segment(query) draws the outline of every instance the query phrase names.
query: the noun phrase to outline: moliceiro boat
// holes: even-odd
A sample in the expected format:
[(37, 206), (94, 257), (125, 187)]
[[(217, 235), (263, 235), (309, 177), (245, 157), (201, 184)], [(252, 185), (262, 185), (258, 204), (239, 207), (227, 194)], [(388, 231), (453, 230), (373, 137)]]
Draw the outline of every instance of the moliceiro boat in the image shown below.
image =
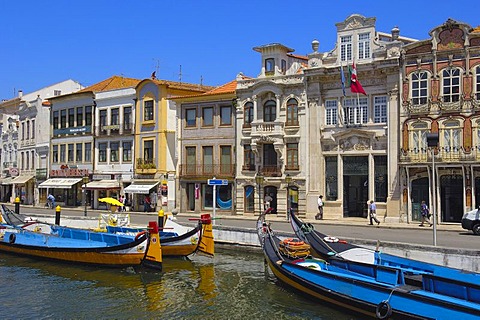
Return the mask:
[[(162, 255), (165, 257), (185, 257), (198, 252), (210, 256), (214, 256), (214, 242), (211, 218), (209, 214), (202, 214), (200, 219), (190, 219), (199, 221), (195, 228), (188, 228), (173, 221), (166, 216), (159, 217), (160, 231), (160, 238), (162, 245)], [(108, 226), (107, 224), (106, 228), (107, 232), (115, 234), (133, 237), (139, 233), (145, 232), (145, 229), (124, 227)]]
[(158, 226), (157, 222), (150, 222), (146, 232), (130, 237), (112, 234), (95, 232), (87, 230), (62, 227), (58, 229), (52, 228), (50, 233), (37, 232), (23, 228), (4, 224), (0, 226), (0, 251), (13, 254), (73, 263), (78, 263), (112, 267), (143, 266), (160, 270), (162, 266), (162, 257)]
[(469, 286), (455, 280), (408, 268), (392, 267), (348, 260), (333, 256), (326, 259), (315, 258), (308, 254), (309, 245), (300, 239), (279, 239), (265, 220), (265, 215), (261, 215), (257, 222), (257, 232), (264, 254), (266, 262), (276, 278), (291, 288), (320, 301), (360, 315), (386, 319), (480, 319), (480, 286), (473, 284)]
[(347, 242), (336, 237), (328, 236), (316, 230), (312, 224), (303, 222), (294, 212), (290, 212), (290, 223), (297, 237), (309, 244), (311, 247), (311, 254), (316, 257), (326, 259), (334, 257), (348, 261), (355, 261), (370, 264), (410, 269), (459, 281), (464, 282), (465, 286), (472, 284), (480, 287), (480, 274), (425, 262), (393, 255), (355, 245)]

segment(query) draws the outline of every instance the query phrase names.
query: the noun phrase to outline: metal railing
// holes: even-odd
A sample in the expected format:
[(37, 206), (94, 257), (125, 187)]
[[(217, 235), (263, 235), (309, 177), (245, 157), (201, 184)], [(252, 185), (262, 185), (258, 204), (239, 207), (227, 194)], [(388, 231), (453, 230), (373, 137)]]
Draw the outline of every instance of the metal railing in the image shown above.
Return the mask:
[(235, 164), (210, 164), (206, 165), (198, 164), (192, 165), (184, 164), (180, 164), (180, 175), (184, 177), (210, 177), (214, 176), (218, 178), (221, 177), (234, 177), (235, 173)]

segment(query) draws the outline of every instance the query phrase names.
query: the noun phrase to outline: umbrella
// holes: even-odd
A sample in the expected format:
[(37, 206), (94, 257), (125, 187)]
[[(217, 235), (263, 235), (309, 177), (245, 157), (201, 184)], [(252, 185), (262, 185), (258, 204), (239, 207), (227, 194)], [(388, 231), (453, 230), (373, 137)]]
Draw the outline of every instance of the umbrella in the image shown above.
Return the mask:
[(100, 202), (104, 202), (111, 205), (116, 206), (123, 206), (125, 205), (118, 200), (114, 198), (110, 197), (104, 197), (106, 198), (101, 198), (97, 200)]

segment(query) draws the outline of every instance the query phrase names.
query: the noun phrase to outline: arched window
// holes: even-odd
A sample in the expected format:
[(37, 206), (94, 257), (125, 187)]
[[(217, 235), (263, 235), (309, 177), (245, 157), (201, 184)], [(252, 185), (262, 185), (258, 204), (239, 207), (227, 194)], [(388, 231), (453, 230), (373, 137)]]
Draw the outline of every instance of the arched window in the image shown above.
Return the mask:
[(428, 99), (428, 73), (425, 71), (416, 71), (411, 76), (411, 100), (413, 105), (422, 105), (427, 103)]
[(269, 59), (265, 59), (265, 74), (268, 75), (273, 75), (275, 71), (275, 60), (272, 58), (267, 58)]
[(460, 98), (460, 69), (456, 68), (449, 68), (442, 71), (442, 94), (444, 102), (458, 102)]
[(461, 135), (462, 129), (460, 126), (460, 122), (456, 120), (449, 120), (444, 122), (441, 128), (441, 135), (440, 143), (442, 152), (448, 153), (448, 154), (452, 153), (456, 153), (460, 151), (461, 145)]
[(411, 125), (410, 136), (411, 147), (410, 150), (414, 154), (422, 154), (426, 155), (428, 147), (427, 146), (426, 134), (428, 133), (428, 124), (425, 122), (416, 122)]
[(276, 102), (272, 100), (268, 100), (264, 105), (264, 122), (272, 122), (276, 120)]
[(287, 105), (287, 113), (286, 126), (298, 126), (298, 104), (297, 100), (292, 98), (288, 100)]
[(254, 113), (253, 107), (253, 103), (251, 102), (247, 102), (244, 107), (244, 127), (250, 127), (253, 120), (253, 111)]
[(476, 67), (475, 72), (475, 91), (476, 99), (479, 100), (480, 100), (480, 65)]

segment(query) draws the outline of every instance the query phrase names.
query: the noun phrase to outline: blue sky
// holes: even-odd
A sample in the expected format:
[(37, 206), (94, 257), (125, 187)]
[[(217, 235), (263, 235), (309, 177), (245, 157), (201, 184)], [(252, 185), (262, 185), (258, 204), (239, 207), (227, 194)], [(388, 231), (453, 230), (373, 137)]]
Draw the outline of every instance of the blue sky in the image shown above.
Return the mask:
[(28, 93), (67, 79), (73, 79), (86, 86), (94, 84), (116, 74), (141, 79), (150, 77), (151, 73), (157, 69), (157, 78), (178, 81), (181, 66), (182, 82), (199, 83), (203, 78), (203, 83), (209, 85), (220, 85), (232, 81), (240, 71), (249, 76), (255, 76), (260, 72), (261, 63), (259, 53), (252, 51), (253, 47), (270, 43), (281, 43), (294, 49), (296, 54), (305, 55), (312, 52), (311, 41), (318, 38), (321, 52), (329, 51), (335, 46), (336, 34), (335, 23), (344, 21), (348, 16), (355, 13), (376, 18), (377, 31), (390, 32), (395, 25), (399, 27), (401, 36), (427, 40), (429, 31), (450, 18), (467, 23), (474, 27), (480, 25), (474, 1), (419, 0), (387, 1), (338, 0), (330, 1), (276, 1), (246, 0), (240, 1), (216, 0), (212, 1), (154, 0), (128, 1), (116, 0), (46, 1), (30, 0), (18, 1), (0, 0), (0, 99), (11, 99), (18, 90)]

